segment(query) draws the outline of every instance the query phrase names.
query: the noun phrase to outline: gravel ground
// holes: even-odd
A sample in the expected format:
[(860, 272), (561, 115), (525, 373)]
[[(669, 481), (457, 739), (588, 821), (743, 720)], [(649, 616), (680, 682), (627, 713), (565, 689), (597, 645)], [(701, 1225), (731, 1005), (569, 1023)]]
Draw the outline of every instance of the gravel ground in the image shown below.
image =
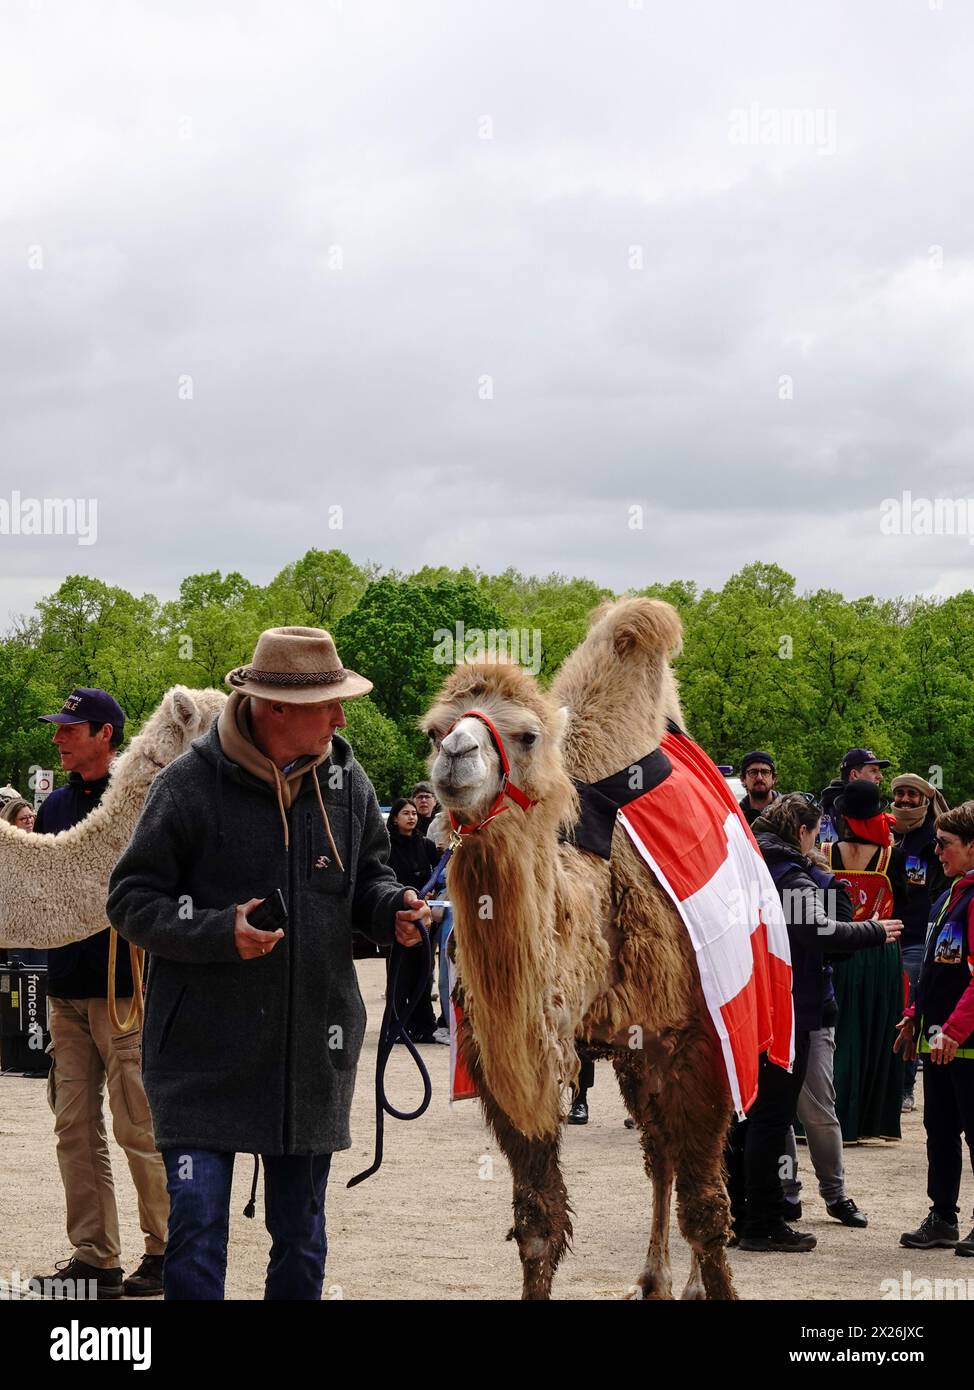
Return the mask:
[[(378, 1175), (349, 1192), (344, 1183), (372, 1160), (372, 1077), (385, 974), (379, 961), (358, 966), (370, 1021), (352, 1119), (355, 1144), (333, 1163), (327, 1209), (330, 1248), (324, 1297), (354, 1299), (511, 1299), (521, 1292), (516, 1247), (503, 1239), (510, 1224), (510, 1180), (506, 1162), (486, 1132), (476, 1103), (463, 1103), (451, 1111), (446, 1100), (449, 1048), (423, 1048), (435, 1090), (428, 1114), (411, 1124), (387, 1121), (385, 1164)], [(951, 1251), (911, 1252), (898, 1248), (899, 1233), (917, 1224), (927, 1210), (921, 1109), (904, 1116), (903, 1140), (846, 1148), (848, 1191), (870, 1215), (867, 1231), (847, 1230), (828, 1218), (818, 1197), (806, 1188), (803, 1228), (817, 1234), (819, 1247), (809, 1254), (768, 1256), (730, 1251), (738, 1293), (746, 1299), (882, 1299), (884, 1279), (971, 1278), (974, 1297), (974, 1260), (960, 1260)], [(635, 1134), (623, 1127), (624, 1110), (609, 1063), (599, 1063), (590, 1100), (590, 1124), (566, 1129), (563, 1162), (575, 1216), (575, 1252), (562, 1263), (553, 1292), (560, 1299), (610, 1299), (622, 1297), (640, 1268), (648, 1240), (650, 1194)], [(0, 1279), (50, 1268), (68, 1254), (63, 1223), (63, 1199), (43, 1081), (0, 1076)], [(227, 1297), (237, 1299), (261, 1298), (268, 1243), (261, 1221), (243, 1218), (252, 1165), (241, 1157), (234, 1178)], [(112, 1142), (123, 1240), (123, 1264), (131, 1270), (142, 1251), (134, 1194), (123, 1157)], [(389, 1090), (400, 1109), (414, 1103), (421, 1091), (405, 1050), (396, 1048), (389, 1070)], [(681, 1289), (690, 1264), (673, 1216), (674, 1288)], [(974, 1182), (966, 1167), (960, 1205), (965, 1223), (974, 1201)]]

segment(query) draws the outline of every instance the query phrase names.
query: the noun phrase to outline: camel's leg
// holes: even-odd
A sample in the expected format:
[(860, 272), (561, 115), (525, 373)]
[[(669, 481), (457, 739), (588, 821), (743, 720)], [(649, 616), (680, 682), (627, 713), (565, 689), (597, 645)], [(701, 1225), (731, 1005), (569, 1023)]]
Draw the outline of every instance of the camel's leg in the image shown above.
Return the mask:
[(529, 1139), (515, 1127), (487, 1089), (479, 1065), (479, 1059), (468, 1028), (462, 1024), (458, 1044), (477, 1087), (485, 1117), (509, 1163), (512, 1172), (514, 1224), (507, 1238), (516, 1239), (522, 1264), (523, 1282), (522, 1298), (526, 1300), (545, 1300), (550, 1298), (552, 1280), (559, 1262), (570, 1245), (572, 1235), (571, 1210), (559, 1165), (560, 1131), (550, 1139)]
[(696, 1250), (692, 1248), (690, 1270), (687, 1282), (681, 1295), (681, 1300), (703, 1300), (707, 1297), (701, 1274), (701, 1262)]
[(652, 1299), (668, 1299), (672, 1297), (672, 1287), (669, 1248), (669, 1230), (673, 1167), (665, 1147), (659, 1144), (654, 1119), (650, 1112), (649, 1076), (642, 1054), (632, 1052), (612, 1058), (623, 1099), (640, 1129), (645, 1168), (653, 1186), (653, 1205), (650, 1241), (644, 1266), (635, 1283), (631, 1298)]
[(723, 1171), (723, 1148), (732, 1106), (714, 1036), (695, 1027), (681, 1035), (669, 1067), (663, 1075), (661, 1093), (655, 1107), (675, 1166), (678, 1223), (696, 1258), (683, 1297), (697, 1297), (700, 1284), (707, 1299), (736, 1299), (736, 1295), (724, 1248), (730, 1227), (729, 1210)]

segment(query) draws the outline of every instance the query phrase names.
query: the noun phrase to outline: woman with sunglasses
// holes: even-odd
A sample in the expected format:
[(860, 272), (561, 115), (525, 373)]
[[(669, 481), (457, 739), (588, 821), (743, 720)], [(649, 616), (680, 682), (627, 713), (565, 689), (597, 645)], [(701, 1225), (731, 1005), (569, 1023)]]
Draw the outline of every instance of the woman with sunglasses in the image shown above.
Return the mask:
[(812, 1032), (821, 1028), (827, 993), (822, 954), (833, 949), (856, 950), (896, 939), (903, 925), (896, 921), (840, 921), (812, 858), (823, 809), (808, 793), (789, 793), (768, 806), (752, 827), (781, 899), (792, 954), (792, 988), (795, 1012), (795, 1061), (791, 1074), (762, 1056), (757, 1097), (745, 1120), (732, 1127), (727, 1153), (728, 1185), (735, 1236), (741, 1249), (765, 1252), (803, 1252), (815, 1248), (815, 1235), (794, 1230), (786, 1223), (780, 1164), (806, 1072)]
[(909, 1248), (953, 1247), (958, 1255), (974, 1256), (974, 1227), (963, 1240), (959, 1239), (958, 1201), (962, 1171), (962, 1134), (966, 1141), (974, 1169), (974, 801), (968, 801), (938, 817), (935, 844), (944, 873), (953, 883), (935, 903), (913, 1004), (903, 1014), (894, 1048), (911, 1058), (918, 1049), (923, 1063), (923, 1121), (927, 1136), (928, 1196), (933, 1205), (918, 1229), (902, 1234), (900, 1244)]

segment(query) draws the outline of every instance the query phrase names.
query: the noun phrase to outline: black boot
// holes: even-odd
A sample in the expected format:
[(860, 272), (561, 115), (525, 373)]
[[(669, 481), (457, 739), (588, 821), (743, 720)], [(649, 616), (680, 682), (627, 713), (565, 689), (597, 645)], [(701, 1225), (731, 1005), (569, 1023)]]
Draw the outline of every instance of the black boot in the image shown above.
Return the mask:
[(80, 1299), (114, 1300), (122, 1297), (122, 1269), (118, 1267), (107, 1269), (92, 1266), (73, 1256), (70, 1260), (60, 1262), (53, 1273), (32, 1276), (31, 1283), (37, 1282), (41, 1297), (53, 1299)]

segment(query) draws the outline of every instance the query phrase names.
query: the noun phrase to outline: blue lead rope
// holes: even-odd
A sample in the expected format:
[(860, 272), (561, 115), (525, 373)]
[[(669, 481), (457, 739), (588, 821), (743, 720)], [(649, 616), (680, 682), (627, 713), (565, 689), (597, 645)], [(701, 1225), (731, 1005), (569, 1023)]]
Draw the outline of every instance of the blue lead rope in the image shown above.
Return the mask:
[[(406, 951), (417, 947), (402, 947), (397, 941), (392, 948), (385, 1006), (379, 1034), (375, 1079), (375, 1101), (376, 1109), (374, 1158), (371, 1166), (356, 1175), (347, 1182), (347, 1188), (352, 1188), (377, 1172), (383, 1160), (384, 1118), (386, 1113), (398, 1120), (409, 1121), (421, 1117), (429, 1106), (432, 1095), (431, 1081), (424, 1062), (406, 1027), (420, 1000), (419, 994), (410, 1002), (404, 1015), (400, 1016), (396, 1007), (396, 989), (401, 962)], [(412, 1111), (400, 1111), (389, 1102), (385, 1089), (385, 1071), (393, 1047), (398, 1039), (402, 1040), (415, 1063), (422, 1079), (424, 1095), (418, 1106)], [(452, 853), (447, 849), (418, 896), (423, 900), (431, 893)], [(424, 954), (423, 980), (427, 980), (432, 966), (432, 950), (429, 933), (425, 927), (417, 923), (422, 939), (421, 947)]]

